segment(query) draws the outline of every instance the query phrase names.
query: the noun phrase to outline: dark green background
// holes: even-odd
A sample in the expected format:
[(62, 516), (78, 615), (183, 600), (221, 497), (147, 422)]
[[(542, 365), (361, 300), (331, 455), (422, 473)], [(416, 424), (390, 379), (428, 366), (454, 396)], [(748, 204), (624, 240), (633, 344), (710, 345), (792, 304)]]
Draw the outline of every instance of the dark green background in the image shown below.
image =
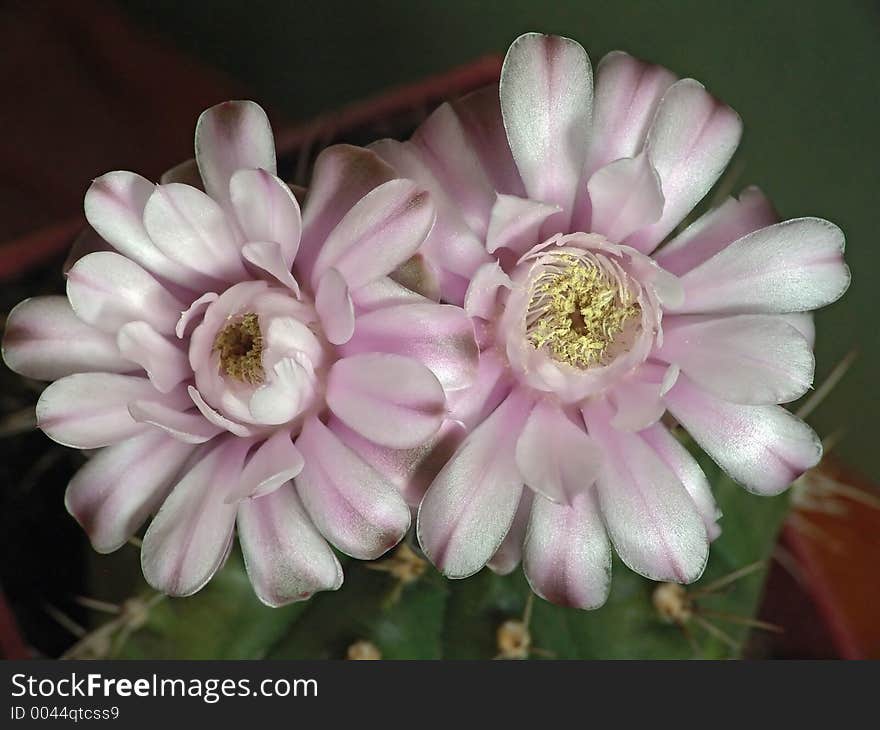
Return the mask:
[(847, 258), (855, 278), (845, 300), (818, 314), (817, 383), (853, 347), (861, 353), (846, 379), (811, 419), (821, 436), (845, 427), (845, 437), (837, 449), (847, 460), (877, 480), (880, 476), (875, 424), (880, 414), (880, 334), (875, 311), (878, 298), (880, 171), (876, 142), (880, 124), (880, 10), (875, 2), (762, 1), (714, 2), (691, 0), (657, 2), (509, 0), (505, 2), (387, 0), (380, 2), (229, 0), (210, 2), (167, 0), (122, 0), (121, 5), (135, 21), (165, 37), (178, 47), (242, 81), (257, 100), (286, 113), (293, 120), (302, 119), (492, 52), (503, 53), (510, 41), (525, 30), (561, 33), (581, 41), (595, 62), (607, 51), (620, 48), (698, 79), (741, 113), (745, 123), (742, 184), (757, 183), (769, 194), (784, 217), (815, 215), (837, 222), (848, 235)]

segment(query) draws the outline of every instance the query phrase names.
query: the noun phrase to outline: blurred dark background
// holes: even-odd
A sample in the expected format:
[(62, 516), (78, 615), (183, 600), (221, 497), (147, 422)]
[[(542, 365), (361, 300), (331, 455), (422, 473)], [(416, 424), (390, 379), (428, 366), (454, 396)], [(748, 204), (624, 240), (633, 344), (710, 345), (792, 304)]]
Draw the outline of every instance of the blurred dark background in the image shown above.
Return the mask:
[[(502, 2), (383, 0), (368, 3), (249, 0), (84, 0), (76, 3), (0, 1), (0, 82), (5, 90), (0, 119), (0, 241), (19, 240), (17, 245), (0, 250), (4, 309), (25, 296), (56, 287), (55, 279), (21, 278), (9, 273), (40, 257), (47, 227), (63, 239), (78, 222), (83, 192), (91, 178), (111, 169), (134, 169), (152, 177), (191, 153), (193, 125), (198, 111), (225, 98), (248, 96), (266, 106), (279, 130), (491, 54), (501, 55), (520, 32), (532, 30), (565, 34), (583, 43), (595, 64), (605, 52), (620, 48), (697, 79), (740, 112), (746, 127), (738, 158), (739, 188), (756, 183), (766, 191), (785, 218), (816, 214), (838, 223), (847, 235), (847, 259), (853, 271), (853, 285), (843, 300), (817, 315), (817, 384), (853, 349), (859, 352), (852, 369), (810, 418), (820, 435), (840, 434), (834, 453), (874, 483), (880, 482), (876, 424), (880, 418), (880, 329), (874, 319), (878, 301), (880, 160), (876, 140), (880, 122), (880, 6), (871, 0), (706, 2), (697, 0), (632, 2), (506, 0)], [(2, 579), (44, 602), (82, 589), (82, 547), (77, 528), (62, 510), (63, 483), (77, 456), (37, 465), (33, 454), (46, 446), (42, 435), (32, 434), (14, 452), (4, 448), (0, 474), (9, 490), (2, 498)], [(42, 650), (57, 653), (69, 637), (36, 618), (25, 633), (49, 631)], [(37, 396), (20, 392), (5, 369), (2, 381), (5, 410)], [(33, 489), (58, 482), (34, 510)], [(17, 573), (30, 568), (41, 573), (24, 580)]]

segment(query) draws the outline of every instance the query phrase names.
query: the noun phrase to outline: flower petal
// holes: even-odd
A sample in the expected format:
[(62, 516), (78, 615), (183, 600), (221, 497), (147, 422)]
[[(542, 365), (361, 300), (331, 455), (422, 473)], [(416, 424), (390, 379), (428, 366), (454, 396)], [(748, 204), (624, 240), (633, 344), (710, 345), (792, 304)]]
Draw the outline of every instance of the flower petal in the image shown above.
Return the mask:
[(136, 263), (119, 254), (112, 252), (96, 252), (83, 257), (72, 267), (67, 276), (67, 296), (77, 317), (101, 330), (115, 335), (124, 324), (134, 321), (146, 321), (157, 331), (163, 334), (172, 334), (185, 306), (174, 297), (154, 278)]
[(696, 460), (690, 453), (670, 432), (663, 424), (655, 424), (639, 434), (654, 450), (663, 462), (680, 480), (696, 506), (702, 518), (710, 540), (715, 540), (722, 531), (717, 523), (722, 514), (715, 501), (708, 480)]
[(220, 205), (200, 190), (183, 184), (173, 183), (157, 186), (147, 202), (144, 211), (144, 225), (158, 248), (169, 258), (184, 267), (220, 281), (233, 282), (245, 278), (245, 271), (241, 260), (239, 247), (232, 231), (229, 220)]
[(127, 323), (121, 327), (117, 336), (117, 345), (123, 356), (142, 367), (157, 390), (162, 393), (168, 393), (184, 380), (191, 377), (192, 373), (186, 353), (158, 332), (148, 322), (136, 321)]
[(344, 553), (360, 559), (375, 559), (399, 542), (409, 528), (411, 516), (410, 511), (395, 486), (348, 448), (323, 423), (313, 417), (306, 421), (296, 444), (305, 459), (305, 466), (295, 480), (296, 488), (314, 523), (325, 537)]
[(172, 596), (188, 596), (200, 590), (221, 566), (233, 538), (237, 505), (228, 503), (226, 497), (237, 484), (248, 442), (228, 437), (204, 455), (175, 486), (145, 533), (141, 554), (142, 571), (147, 582), (157, 590)]
[(196, 410), (191, 410), (184, 412), (155, 401), (138, 400), (130, 403), (128, 407), (129, 414), (135, 421), (152, 425), (162, 430), (175, 439), (185, 443), (194, 444), (204, 443), (225, 430), (221, 427), (209, 421)]
[(43, 380), (53, 380), (78, 372), (98, 371), (107, 372), (128, 372), (136, 369), (135, 365), (120, 354), (113, 337), (85, 323), (75, 315), (67, 299), (62, 296), (42, 296), (21, 301), (8, 315), (2, 342), (2, 359), (11, 370), (27, 377)]
[(522, 558), (523, 546), (535, 494), (531, 489), (523, 489), (521, 495), (520, 502), (510, 528), (501, 544), (487, 564), (491, 571), (499, 575), (508, 575), (518, 566)]
[(504, 288), (511, 289), (513, 285), (510, 278), (502, 269), (497, 260), (483, 265), (476, 271), (465, 294), (464, 309), (468, 316), (492, 320), (498, 312), (498, 297), (499, 289)]
[(822, 455), (822, 443), (809, 426), (779, 405), (739, 405), (718, 399), (694, 385), (688, 378), (683, 376), (665, 397), (669, 409), (701, 447), (736, 481), (750, 491), (764, 495), (779, 494), (804, 472), (818, 463)]
[(592, 209), (591, 231), (602, 235), (612, 241), (623, 241), (632, 233), (659, 220), (664, 207), (664, 199), (659, 176), (646, 155), (642, 154), (635, 157), (619, 159), (599, 169), (590, 179), (587, 187)]
[(660, 101), (666, 91), (677, 79), (672, 72), (662, 67), (646, 63), (620, 51), (613, 51), (602, 58), (596, 68), (593, 127), (584, 179), (588, 180), (597, 170), (618, 159), (634, 157), (642, 150), (648, 130)]
[(327, 376), (326, 404), (341, 421), (362, 435), (378, 444), (399, 449), (413, 448), (428, 440), (439, 430), (445, 414), (445, 396), (442, 386), (433, 373), (417, 361), (400, 355), (372, 353), (347, 357), (334, 363)]
[(463, 310), (454, 306), (423, 302), (386, 307), (360, 316), (352, 339), (342, 347), (342, 353), (347, 356), (363, 353), (379, 352), (398, 354), (422, 363), (432, 371), (446, 390), (466, 388), (472, 384), (477, 374), (479, 354), (472, 323)]
[(141, 176), (129, 172), (117, 171), (108, 173), (96, 179), (89, 188), (85, 196), (84, 206), (86, 218), (97, 233), (120, 253), (154, 274), (189, 288), (197, 288), (200, 284), (200, 277), (183, 269), (163, 253), (151, 239), (143, 223), (143, 211), (156, 186)]
[(239, 489), (233, 494), (233, 498), (258, 497), (271, 493), (299, 474), (303, 467), (304, 460), (302, 455), (292, 442), (290, 432), (285, 429), (279, 429), (261, 444), (250, 456), (241, 474)]
[(336, 590), (342, 585), (343, 575), (342, 568), (332, 550), (310, 520), (292, 485), (286, 484), (269, 494), (239, 504), (237, 520), (239, 537), (247, 572), (258, 598), (267, 605), (277, 607), (306, 599), (316, 592), (326, 590)]
[[(461, 202), (453, 196), (454, 191), (447, 191), (435, 172), (433, 163), (413, 142), (399, 142), (395, 140), (381, 140), (370, 147), (391, 164), (399, 175), (416, 181), (426, 189), (437, 212), (436, 221), (421, 250), (435, 266), (459, 276), (469, 277), (477, 267), (488, 260), (483, 237), (477, 234), (467, 223), (462, 212)], [(444, 291), (445, 298), (450, 299), (450, 292)]]
[(617, 552), (628, 567), (651, 580), (691, 583), (700, 577), (706, 564), (709, 546), (706, 528), (694, 503), (679, 479), (639, 435), (614, 429), (610, 424), (608, 407), (594, 404), (584, 410), (584, 417), (590, 434), (603, 450), (603, 468), (597, 483), (598, 500), (609, 536)]
[(531, 407), (530, 396), (516, 391), (469, 435), (431, 484), (419, 508), (417, 528), (418, 539), (426, 555), (448, 577), (463, 578), (478, 572), (496, 553), (510, 528), (520, 501), (524, 480), (515, 463), (515, 446)]
[(659, 220), (629, 237), (626, 243), (646, 253), (650, 253), (708, 192), (725, 168), (737, 147), (742, 131), (741, 119), (734, 111), (711, 96), (702, 85), (692, 79), (683, 79), (672, 85), (663, 96), (649, 131), (645, 147), (647, 155), (659, 175), (665, 202), (663, 213)]
[(354, 307), (348, 285), (340, 272), (334, 268), (330, 268), (323, 274), (318, 284), (315, 301), (315, 307), (322, 325), (325, 335), (330, 343), (338, 345), (344, 344), (350, 340), (355, 330), (355, 318)]
[(279, 244), (269, 241), (253, 241), (244, 245), (241, 252), (243, 258), (254, 266), (270, 275), (279, 282), (290, 289), (298, 299), (300, 295), (299, 287), (290, 269), (290, 265), (285, 262), (283, 252)]
[(565, 211), (563, 229), (571, 215), (576, 191), (585, 159), (590, 134), (593, 94), (592, 70), (586, 52), (577, 42), (566, 38), (530, 33), (518, 37), (509, 48), (501, 73), (500, 92), (501, 107), (510, 147), (529, 197), (547, 203), (558, 205)]
[(394, 170), (373, 151), (345, 144), (337, 144), (324, 149), (316, 159), (303, 213), (301, 251), (296, 260), (296, 265), (302, 281), (310, 281), (312, 267), (320, 249), (331, 232), (351, 208), (374, 188), (397, 177)]
[(159, 394), (147, 378), (105, 373), (84, 373), (70, 375), (52, 383), (43, 391), (36, 407), (37, 426), (50, 438), (60, 444), (76, 448), (89, 449), (117, 443), (140, 433), (150, 427), (134, 420), (129, 413), (127, 404), (139, 400), (159, 401), (172, 407), (182, 405), (180, 390), (167, 395)]
[(602, 606), (608, 598), (611, 581), (611, 547), (598, 507), (594, 489), (587, 489), (575, 495), (570, 504), (558, 504), (537, 495), (532, 509), (524, 548), (523, 567), (530, 586), (537, 595), (555, 604), (589, 610)]
[(539, 232), (542, 224), (551, 216), (561, 211), (560, 207), (525, 198), (499, 193), (492, 208), (486, 238), (486, 249), (490, 254), (503, 247), (521, 256), (540, 241)]
[(286, 423), (296, 417), (302, 410), (304, 397), (312, 388), (313, 371), (306, 367), (301, 357), (287, 357), (279, 359), (266, 374), (266, 381), (252, 395), (248, 405), (251, 415), (258, 424), (278, 425)]
[(168, 437), (156, 430), (150, 430), (145, 433), (102, 450), (92, 457), (73, 477), (65, 494), (65, 507), (87, 533), (94, 549), (100, 553), (110, 553), (121, 547), (140, 527), (147, 517), (158, 509), (174, 479), (193, 450), (193, 446)]
[(551, 501), (564, 504), (570, 503), (576, 495), (589, 489), (596, 480), (601, 462), (601, 455), (597, 447), (587, 435), (584, 426), (573, 423), (559, 406), (544, 397), (534, 407), (517, 442), (515, 452), (516, 464), (527, 486)]
[(289, 272), (298, 250), (302, 229), (302, 221), (299, 205), (288, 186), (277, 177), (263, 169), (244, 169), (236, 172), (230, 180), (230, 197), (237, 219), (248, 242), (262, 241), (276, 243), (280, 248), (283, 261)]
[(351, 209), (329, 235), (319, 253), (311, 276), (314, 285), (330, 267), (336, 268), (353, 290), (389, 273), (416, 253), (430, 231), (434, 221), (435, 211), (427, 192), (412, 181), (399, 179), (387, 182), (370, 192)]
[(176, 183), (180, 183), (203, 189), (203, 185), (197, 162), (194, 158), (190, 158), (169, 169), (160, 176), (160, 184)]
[(703, 263), (735, 241), (752, 232), (778, 222), (779, 217), (769, 200), (758, 187), (748, 187), (737, 198), (729, 197), (719, 206), (702, 215), (678, 235), (653, 254), (655, 261), (667, 271), (680, 276)]
[(804, 394), (812, 385), (815, 362), (809, 343), (795, 328), (780, 317), (768, 315), (739, 315), (727, 317), (685, 316), (664, 317), (663, 326), (663, 346), (653, 354), (668, 362), (674, 363), (698, 385), (718, 397), (732, 402), (748, 404), (773, 404), (790, 402)]
[(196, 160), (207, 194), (225, 208), (230, 210), (230, 181), (235, 172), (242, 169), (261, 168), (274, 175), (276, 170), (274, 137), (266, 114), (260, 106), (250, 101), (228, 101), (210, 108), (202, 113), (196, 125), (195, 140)]
[(683, 276), (680, 280), (685, 290), (685, 302), (675, 310), (682, 313), (789, 313), (811, 310), (827, 305), (842, 296), (850, 282), (850, 272), (843, 260), (844, 238), (842, 231), (832, 223), (818, 218), (799, 218), (779, 223), (756, 231), (737, 240)]

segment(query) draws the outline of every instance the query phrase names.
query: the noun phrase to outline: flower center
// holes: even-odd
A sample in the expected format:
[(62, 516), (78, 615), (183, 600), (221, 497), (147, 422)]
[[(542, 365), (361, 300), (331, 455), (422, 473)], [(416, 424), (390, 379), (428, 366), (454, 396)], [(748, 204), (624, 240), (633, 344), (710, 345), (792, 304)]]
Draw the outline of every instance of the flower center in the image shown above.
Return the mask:
[(253, 385), (262, 383), (264, 379), (264, 372), (262, 363), (263, 339), (257, 314), (253, 313), (246, 313), (233, 319), (217, 334), (212, 349), (219, 354), (220, 369), (227, 375), (239, 381)]
[(620, 335), (636, 326), (640, 320), (640, 307), (633, 292), (627, 284), (627, 276), (615, 262), (603, 256), (557, 253), (543, 258), (539, 274), (532, 281), (526, 319), (526, 334), (528, 342), (536, 349), (545, 349), (555, 360), (583, 369), (607, 364), (616, 355), (626, 337)]

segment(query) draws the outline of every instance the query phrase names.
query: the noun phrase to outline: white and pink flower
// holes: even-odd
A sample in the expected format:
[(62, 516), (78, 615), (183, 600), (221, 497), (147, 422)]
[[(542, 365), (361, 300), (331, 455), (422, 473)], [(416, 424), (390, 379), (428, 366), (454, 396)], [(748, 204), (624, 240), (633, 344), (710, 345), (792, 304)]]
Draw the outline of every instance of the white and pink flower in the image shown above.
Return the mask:
[[(38, 426), (55, 442), (95, 452), (70, 483), (65, 502), (100, 553), (118, 549), (156, 512), (143, 540), (142, 565), (148, 582), (170, 595), (188, 595), (200, 589), (226, 560), (236, 527), (250, 578), (260, 599), (275, 606), (342, 585), (342, 569), (329, 544), (354, 557), (373, 560), (398, 542), (410, 527), (411, 509), (399, 487), (362, 458), (344, 440), (384, 449), (412, 449), (436, 437), (446, 414), (446, 391), (468, 387), (476, 376), (478, 352), (471, 322), (462, 310), (416, 294), (424, 269), (417, 254), (435, 221), (434, 205), (424, 187), (398, 177), (372, 152), (346, 146), (330, 147), (319, 156), (303, 213), (291, 190), (277, 177), (273, 135), (262, 108), (250, 102), (227, 102), (204, 112), (196, 128), (196, 159), (171, 170), (158, 186), (131, 172), (111, 172), (95, 180), (85, 197), (86, 218), (103, 241), (75, 261), (67, 272), (67, 295), (25, 300), (8, 316), (2, 356), (13, 371), (51, 381), (37, 404)], [(397, 269), (409, 271), (411, 289), (387, 275)]]
[(438, 108), (407, 143), (383, 140), (372, 147), (403, 176), (423, 183), (437, 205), (438, 221), (421, 250), (445, 301), (462, 305), (474, 321), (481, 350), (476, 384), (450, 395), (450, 417), (469, 432), (429, 487), (418, 512), (418, 537), (425, 552), (448, 577), (463, 578), (489, 565), (500, 572), (511, 571), (521, 558), (533, 591), (554, 602), (585, 608), (601, 606), (609, 591), (612, 546), (630, 568), (652, 579), (688, 583), (701, 576), (720, 515), (703, 471), (669, 429), (669, 412), (732, 478), (756, 494), (777, 494), (821, 458), (821, 443), (811, 429), (779, 405), (799, 398), (811, 385), (814, 367), (811, 311), (837, 300), (850, 284), (841, 230), (823, 219), (803, 218), (781, 222), (762, 193), (753, 187), (725, 201), (676, 234), (675, 229), (712, 188), (733, 155), (742, 131), (739, 117), (697, 83), (615, 51), (600, 61), (595, 80), (584, 48), (570, 39), (528, 33), (513, 42), (504, 64), (500, 84)]

